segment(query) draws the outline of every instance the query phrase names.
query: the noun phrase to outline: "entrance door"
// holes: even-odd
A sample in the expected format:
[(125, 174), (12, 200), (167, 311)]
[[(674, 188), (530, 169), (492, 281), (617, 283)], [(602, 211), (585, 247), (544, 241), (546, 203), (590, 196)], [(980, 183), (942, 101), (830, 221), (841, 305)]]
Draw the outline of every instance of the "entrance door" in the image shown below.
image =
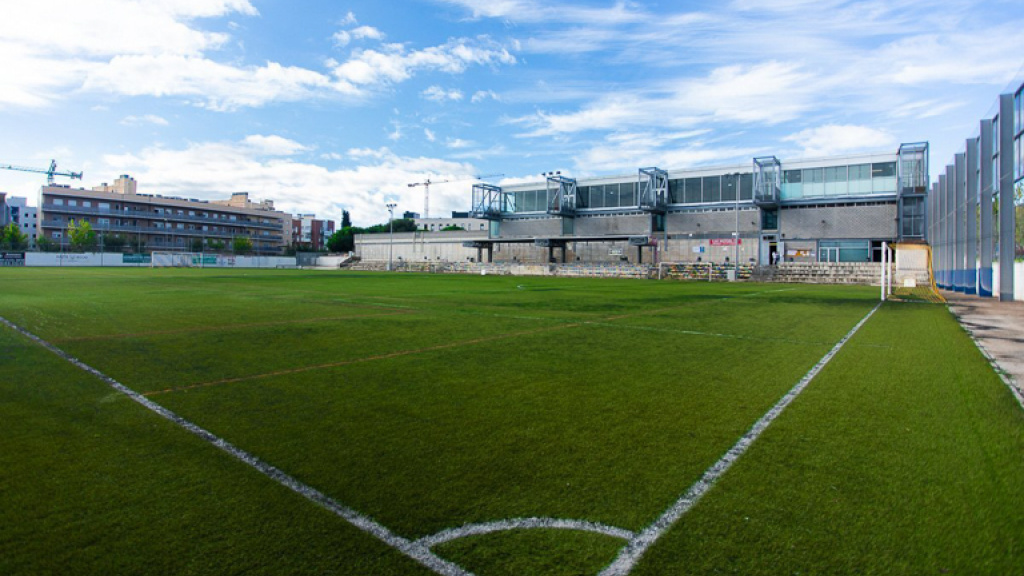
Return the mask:
[(819, 262), (839, 262), (839, 247), (819, 247)]

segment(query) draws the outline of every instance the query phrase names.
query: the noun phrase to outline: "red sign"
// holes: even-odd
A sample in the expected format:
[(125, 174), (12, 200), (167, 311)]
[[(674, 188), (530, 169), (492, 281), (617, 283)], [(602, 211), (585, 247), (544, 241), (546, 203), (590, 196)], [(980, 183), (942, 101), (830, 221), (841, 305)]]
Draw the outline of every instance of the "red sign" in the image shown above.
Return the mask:
[[(710, 239), (709, 242), (711, 246), (733, 246), (737, 244), (737, 240), (730, 238), (724, 239)], [(742, 239), (738, 239), (738, 244), (742, 245)]]

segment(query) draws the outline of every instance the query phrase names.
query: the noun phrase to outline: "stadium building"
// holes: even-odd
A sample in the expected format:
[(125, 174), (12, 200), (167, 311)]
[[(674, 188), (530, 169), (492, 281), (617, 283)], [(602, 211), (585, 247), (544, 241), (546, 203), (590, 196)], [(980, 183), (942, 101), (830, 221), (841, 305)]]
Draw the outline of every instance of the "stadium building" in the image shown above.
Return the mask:
[(769, 264), (776, 262), (880, 262), (883, 241), (923, 241), (926, 232), (925, 209), (928, 178), (928, 144), (906, 143), (890, 153), (849, 155), (838, 157), (785, 161), (773, 156), (755, 158), (750, 164), (683, 170), (640, 168), (635, 174), (577, 180), (558, 173), (543, 174), (535, 183), (502, 187), (481, 183), (473, 186), (470, 217), (488, 220), (488, 228), (473, 238), (451, 238), (419, 233), (357, 237), (357, 251), (364, 260), (388, 260), (388, 254), (410, 261), (420, 260), (619, 263), (687, 262), (691, 261)]
[(118, 234), (124, 237), (129, 245), (151, 250), (196, 251), (197, 244), (207, 248), (212, 241), (230, 248), (235, 237), (251, 238), (253, 252), (268, 254), (281, 253), (290, 237), (291, 215), (275, 210), (272, 201), (252, 202), (245, 192), (231, 194), (230, 200), (206, 201), (137, 193), (137, 182), (128, 175), (123, 175), (112, 185), (104, 184), (89, 190), (56, 185), (45, 186), (40, 190), (38, 227), (40, 236), (66, 248), (69, 242), (67, 233), (69, 221), (89, 222), (98, 235)]

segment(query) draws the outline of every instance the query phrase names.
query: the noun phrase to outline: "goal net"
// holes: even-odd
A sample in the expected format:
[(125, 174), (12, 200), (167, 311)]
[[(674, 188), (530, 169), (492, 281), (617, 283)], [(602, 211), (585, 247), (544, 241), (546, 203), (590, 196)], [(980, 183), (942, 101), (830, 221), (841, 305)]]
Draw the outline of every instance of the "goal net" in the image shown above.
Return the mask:
[(151, 267), (202, 267), (202, 256), (200, 253), (188, 252), (161, 252), (153, 251), (151, 259)]

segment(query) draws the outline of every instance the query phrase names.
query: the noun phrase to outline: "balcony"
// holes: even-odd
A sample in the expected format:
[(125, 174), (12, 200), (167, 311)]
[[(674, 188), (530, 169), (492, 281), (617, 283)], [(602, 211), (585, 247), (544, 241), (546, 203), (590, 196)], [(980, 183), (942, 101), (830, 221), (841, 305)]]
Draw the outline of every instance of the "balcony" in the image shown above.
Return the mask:
[(208, 217), (157, 213), (152, 211), (103, 209), (94, 207), (71, 206), (48, 203), (42, 205), (41, 211), (45, 213), (60, 213), (80, 215), (122, 217), (172, 222), (190, 222), (219, 225), (245, 226), (255, 228), (280, 230), (283, 226), (283, 221), (264, 223), (256, 221), (239, 219), (234, 220)]

